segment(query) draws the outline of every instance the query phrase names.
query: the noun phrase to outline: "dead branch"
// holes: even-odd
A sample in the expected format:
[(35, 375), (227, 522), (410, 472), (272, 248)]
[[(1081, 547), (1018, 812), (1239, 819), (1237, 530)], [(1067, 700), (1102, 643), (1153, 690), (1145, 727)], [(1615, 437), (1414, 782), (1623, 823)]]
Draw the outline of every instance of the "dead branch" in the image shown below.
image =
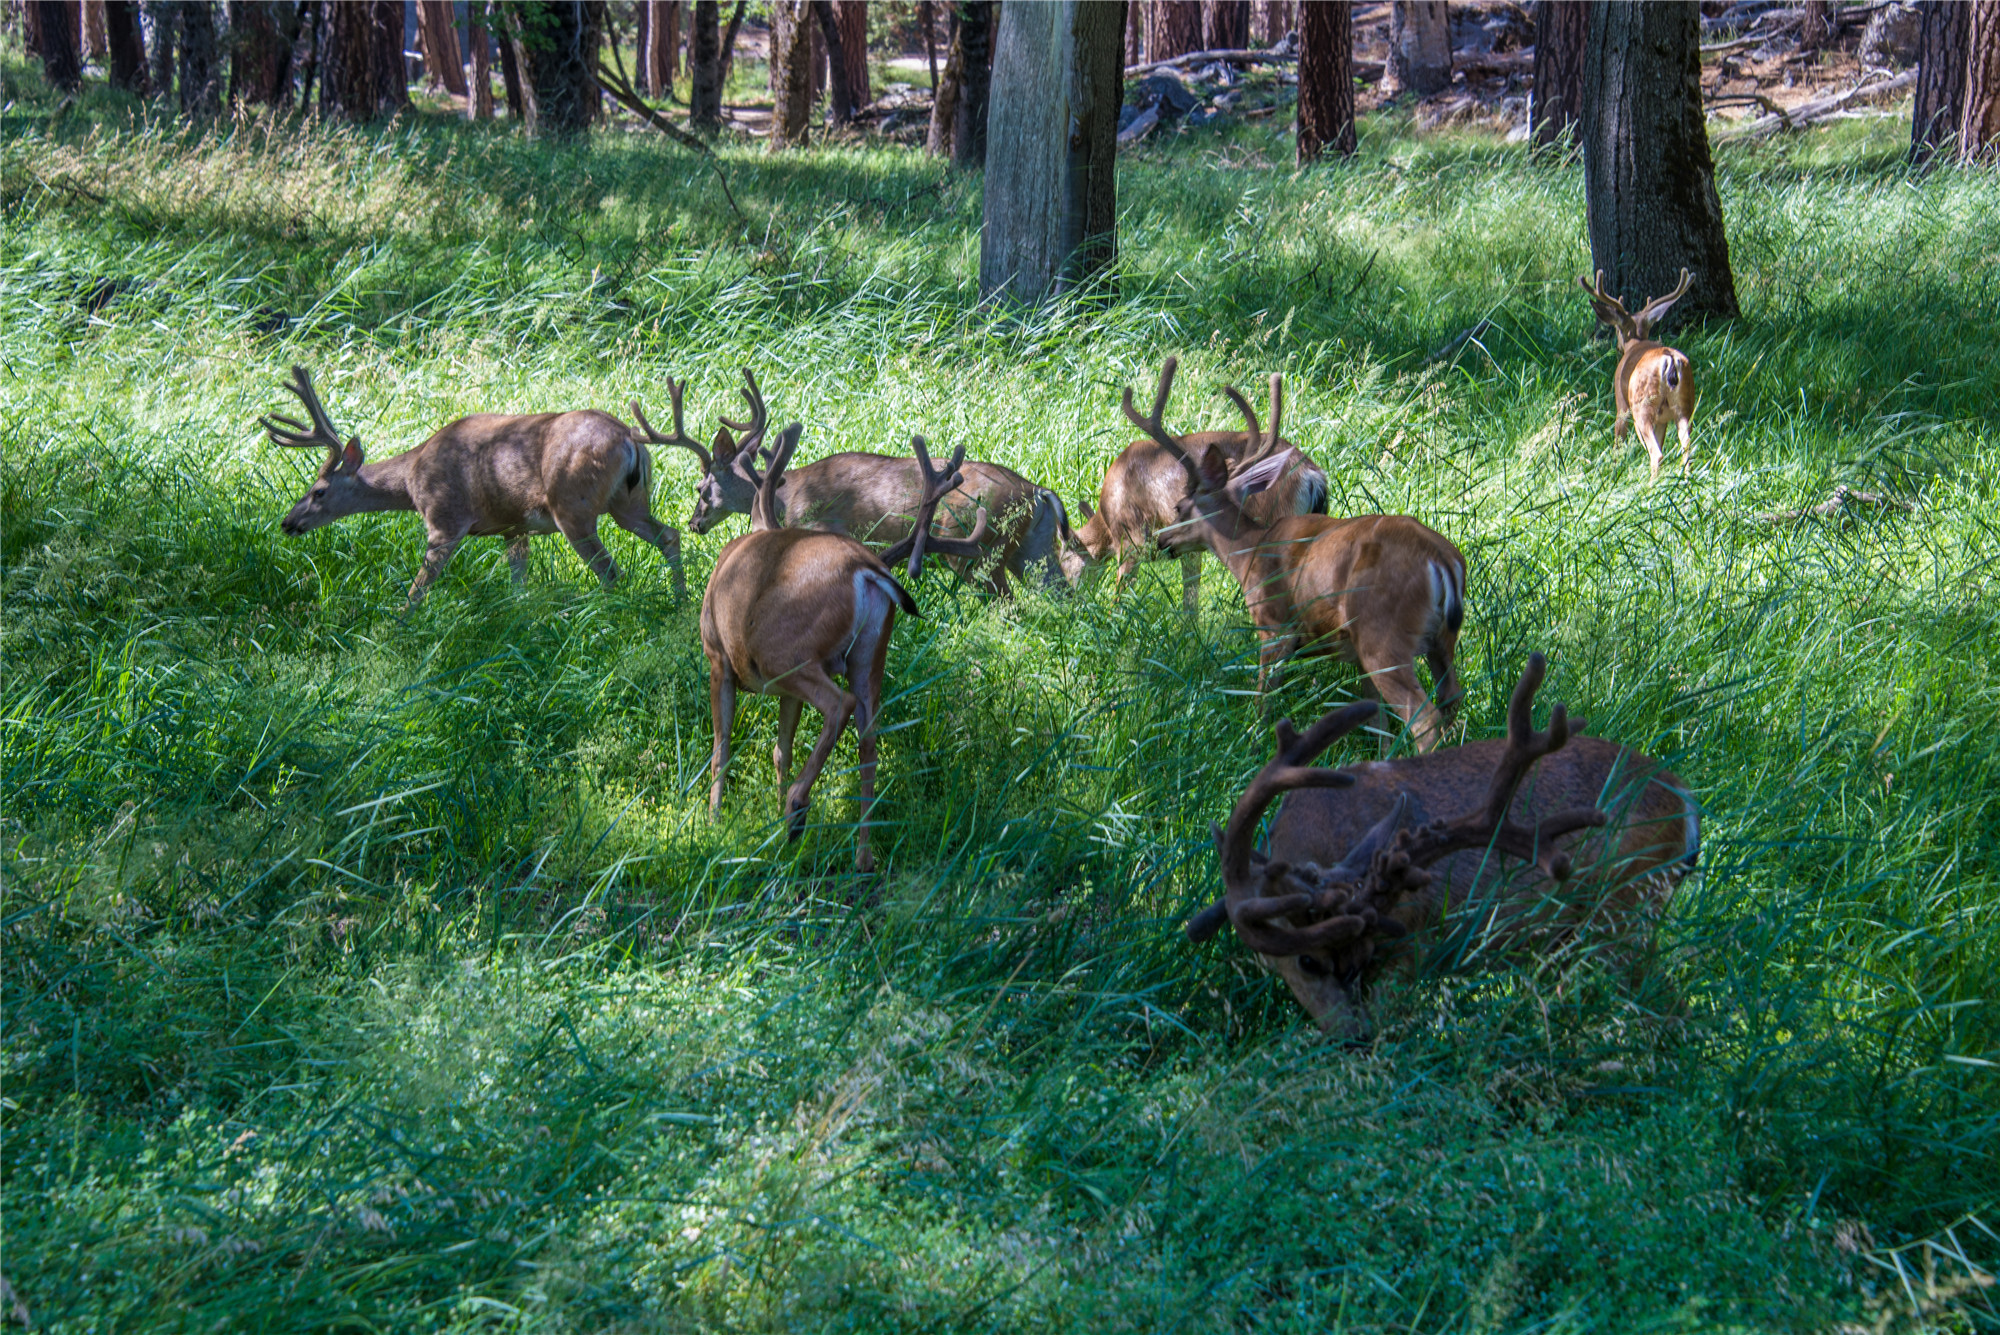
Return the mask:
[(1762, 117), (1727, 135), (1730, 140), (1760, 137), (1781, 129), (1795, 129), (1838, 113), (1857, 100), (1877, 98), (1895, 93), (1909, 87), (1916, 81), (1918, 70), (1913, 68), (1884, 81), (1862, 85), (1843, 93), (1801, 104), (1789, 110)]

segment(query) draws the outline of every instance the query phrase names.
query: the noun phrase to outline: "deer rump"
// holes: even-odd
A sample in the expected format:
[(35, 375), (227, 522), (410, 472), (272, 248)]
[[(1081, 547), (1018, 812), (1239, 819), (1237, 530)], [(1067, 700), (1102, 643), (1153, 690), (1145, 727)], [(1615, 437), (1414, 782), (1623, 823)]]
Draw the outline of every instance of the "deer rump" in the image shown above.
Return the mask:
[[(983, 558), (972, 562), (962, 557), (946, 558), (963, 575), (972, 575), (975, 567), (991, 565), (990, 582), (1004, 591), (1007, 577), (1027, 578), (1032, 570), (1045, 586), (1064, 579), (1062, 556), (1074, 538), (1061, 498), (1002, 465), (970, 460), (960, 466), (964, 481), (939, 504), (935, 531), (940, 537), (963, 538), (971, 534), (982, 502), (990, 517)], [(785, 525), (845, 535), (870, 544), (896, 544), (912, 534), (914, 517), (924, 499), (924, 480), (914, 457), (842, 451), (789, 473), (778, 493)]]

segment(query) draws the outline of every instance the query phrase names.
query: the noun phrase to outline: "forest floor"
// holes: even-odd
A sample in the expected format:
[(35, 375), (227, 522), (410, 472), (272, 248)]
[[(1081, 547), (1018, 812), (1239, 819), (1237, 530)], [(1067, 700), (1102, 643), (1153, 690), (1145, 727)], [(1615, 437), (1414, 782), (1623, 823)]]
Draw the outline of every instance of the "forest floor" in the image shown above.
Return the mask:
[[(1103, 293), (1029, 314), (982, 309), (976, 287), (980, 181), (899, 147), (723, 151), (739, 217), (709, 170), (660, 137), (608, 133), (566, 148), (426, 113), (368, 130), (246, 118), (194, 133), (99, 92), (60, 112), (16, 62), (0, 127), (0, 1062), (0, 1312), (44, 1330), (1023, 1331), (1954, 1331), (1993, 1327), (2000, 1248), (2000, 684), (2000, 528), (2000, 174), (1903, 167), (1904, 123), (1859, 121), (1717, 153), (1742, 319), (1678, 333), (1700, 387), (1693, 471), (1649, 485), (1642, 451), (1612, 442), (1608, 347), (1574, 283), (1588, 265), (1580, 170), (1478, 130), (1416, 135), (1407, 109), (1364, 117), (1357, 161), (1294, 173), (1281, 123), (1229, 124), (1152, 141), (1121, 163), (1118, 269)], [(1210, 565), (1196, 622), (1178, 616), (1178, 569), (999, 604), (935, 571), (890, 650), (876, 876), (851, 873), (850, 741), (821, 781), (806, 838), (788, 846), (766, 770), (778, 711), (750, 700), (722, 819), (706, 813), (709, 717), (695, 602), (733, 522), (686, 542), (691, 599), (677, 602), (657, 554), (609, 532), (626, 580), (607, 593), (552, 539), (516, 589), (496, 541), (469, 542), (421, 609), (404, 612), (422, 538), (411, 515), (362, 516), (295, 540), (276, 527), (311, 470), (256, 429), (295, 362), (376, 458), (462, 414), (664, 403), (667, 375), (688, 377), (691, 422), (732, 411), (739, 367), (755, 366), (774, 414), (807, 424), (801, 457), (930, 437), (1084, 498), (1129, 433), (1116, 404), (1178, 353), (1182, 421), (1229, 425), (1219, 386), (1286, 373), (1289, 430), (1332, 475), (1334, 512), (1409, 512), (1455, 539), (1469, 558), (1465, 732), (1493, 736), (1526, 653), (1551, 654), (1550, 698), (1674, 764), (1704, 804), (1703, 872), (1678, 894), (1647, 977), (1579, 956), (1385, 979), (1365, 1050), (1330, 1046), (1231, 939), (1190, 947), (1180, 925), (1217, 887), (1209, 830), (1271, 748), (1240, 598)], [(1270, 714), (1306, 718), (1362, 689), (1353, 671), (1322, 663), (1288, 673)], [(690, 458), (656, 458), (655, 508), (677, 523), (690, 506)], [(1774, 523), (1848, 485), (1910, 502)]]

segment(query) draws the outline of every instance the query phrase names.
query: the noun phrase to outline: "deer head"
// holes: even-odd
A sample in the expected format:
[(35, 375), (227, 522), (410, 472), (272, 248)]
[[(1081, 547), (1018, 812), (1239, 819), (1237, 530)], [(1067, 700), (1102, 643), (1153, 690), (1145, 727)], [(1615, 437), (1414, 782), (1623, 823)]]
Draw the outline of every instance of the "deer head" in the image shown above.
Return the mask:
[(1169, 356), (1163, 364), (1151, 413), (1143, 416), (1135, 409), (1133, 391), (1127, 386), (1121, 403), (1128, 419), (1182, 464), (1190, 477), (1190, 494), (1178, 505), (1179, 524), (1212, 524), (1228, 537), (1236, 537), (1246, 524), (1241, 505), (1248, 497), (1268, 488), (1296, 464), (1297, 451), (1280, 447), (1283, 405), (1283, 377), (1274, 373), (1270, 378), (1270, 418), (1268, 432), (1262, 430), (1257, 415), (1243, 395), (1231, 385), (1224, 391), (1245, 417), (1250, 439), (1234, 468), (1220, 449), (1208, 448), (1197, 459), (1178, 435), (1166, 429), (1164, 413), (1177, 369), (1177, 359)]
[[(712, 454), (689, 442), (684, 445), (694, 449), (704, 465), (704, 475), (696, 487), (696, 503), (689, 522), (694, 533), (705, 534), (729, 514), (750, 512), (762, 480), (752, 465), (768, 428), (769, 416), (752, 371), (744, 367), (745, 388), (741, 391), (752, 412), (747, 423), (723, 418), (713, 442)], [(675, 393), (676, 436), (680, 436), (679, 395)], [(660, 443), (684, 444), (682, 440), (669, 438)]]
[(1630, 313), (1621, 301), (1604, 290), (1604, 271), (1596, 270), (1595, 283), (1580, 276), (1577, 282), (1587, 294), (1599, 319), (1614, 330), (1621, 348), (1632, 342), (1646, 340), (1654, 326), (1689, 289), (1692, 273), (1683, 267), (1677, 287), (1668, 294), (1652, 299), (1636, 314)]
[(325, 449), (327, 453), (313, 484), (282, 521), (281, 527), (287, 535), (297, 536), (369, 507), (367, 490), (358, 475), (365, 459), (358, 437), (349, 438), (343, 446), (338, 432), (316, 395), (309, 371), (302, 366), (293, 366), (293, 380), (287, 386), (301, 401), (313, 425), (273, 414), (259, 419), (271, 440), (282, 447), (305, 449)]
[(944, 498), (963, 483), (961, 468), (966, 450), (962, 444), (956, 447), (949, 463), (941, 470), (934, 468), (925, 439), (920, 435), (912, 435), (912, 445), (923, 480), (922, 498), (909, 535), (884, 552), (881, 559), (891, 567), (907, 557), (907, 574), (912, 581), (918, 578), (925, 555), (946, 555), (974, 559), (985, 555), (983, 542), (987, 535), (988, 517), (983, 504), (979, 510), (972, 533), (965, 539), (943, 538), (932, 532), (936, 510)]
[(1356, 703), (1328, 713), (1302, 735), (1285, 720), (1276, 726), (1277, 751), (1237, 801), (1227, 823), (1214, 831), (1226, 894), (1223, 903), (1196, 916), (1187, 926), (1191, 940), (1203, 941), (1228, 923), (1247, 947), (1273, 959), (1321, 1026), (1356, 1036), (1365, 1031), (1357, 994), (1371, 964), (1401, 943), (1414, 925), (1405, 904), (1432, 880), (1428, 867), (1463, 849), (1488, 849), (1536, 865), (1552, 880), (1567, 879), (1571, 860), (1555, 842), (1579, 830), (1605, 825), (1608, 817), (1596, 808), (1570, 808), (1527, 828), (1509, 818), (1517, 791), (1535, 762), (1565, 746), (1572, 730), (1564, 705), (1555, 705), (1546, 731), (1532, 728), (1533, 700), (1545, 676), (1545, 658), (1532, 654), (1510, 700), (1507, 745), (1490, 775), (1465, 775), (1468, 797), (1485, 781), (1485, 799), (1455, 814), (1426, 821), (1409, 792), (1400, 793), (1391, 810), (1330, 868), (1267, 860), (1254, 847), (1257, 827), (1269, 804), (1291, 789), (1352, 787), (1352, 773), (1310, 764), (1334, 741), (1363, 724), (1377, 709), (1373, 702)]

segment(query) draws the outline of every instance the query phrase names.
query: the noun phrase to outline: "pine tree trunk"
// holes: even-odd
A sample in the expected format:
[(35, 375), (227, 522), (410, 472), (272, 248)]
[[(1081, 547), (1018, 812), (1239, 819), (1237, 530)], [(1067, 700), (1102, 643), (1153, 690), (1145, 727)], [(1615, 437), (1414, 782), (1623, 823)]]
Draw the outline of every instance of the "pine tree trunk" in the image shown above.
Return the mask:
[(1084, 285), (1115, 259), (1116, 137), (1122, 90), (1123, 5), (1094, 0), (1060, 0), (1046, 4), (1009, 3), (1002, 9), (997, 36), (981, 248), (981, 294), (1029, 304)]
[(938, 70), (936, 50), (935, 5), (932, 0), (917, 0), (916, 16), (924, 42), (931, 89), (935, 98), (938, 87)]
[[(1262, 44), (1268, 47), (1282, 40), (1294, 27), (1291, 0), (1262, 0), (1261, 11), (1262, 30), (1259, 39)], [(1349, 26), (1351, 32), (1351, 14)]]
[(541, 0), (533, 28), (525, 27), (517, 39), (516, 57), (528, 97), (531, 135), (565, 141), (586, 135), (598, 112), (599, 92), (595, 74), (601, 39), (602, 5), (591, 0)]
[(705, 134), (717, 131), (721, 125), (721, 83), (719, 9), (717, 0), (693, 0), (689, 38), (690, 52), (690, 123), (697, 131)]
[(1239, 50), (1249, 47), (1251, 8), (1250, 0), (1208, 0), (1205, 21), (1207, 49)]
[(1911, 162), (1925, 164), (1956, 136), (1963, 127), (1971, 35), (1972, 6), (1962, 0), (1923, 0), (1919, 45), (1919, 68), (1913, 110)]
[(322, 112), (358, 123), (370, 121), (408, 105), (407, 86), (404, 77), (402, 51), (404, 8), (397, 0), (338, 0), (325, 8), (326, 38), (320, 82)]
[(173, 93), (177, 40), (179, 30), (180, 6), (172, 0), (144, 0), (141, 11), (150, 22), (151, 32), (149, 93), (154, 96), (170, 97)]
[(1302, 0), (1300, 15), (1296, 162), (1302, 167), (1317, 161), (1329, 149), (1346, 158), (1356, 153), (1351, 7), (1345, 0)]
[(667, 52), (669, 44), (677, 38), (677, 25), (668, 16), (676, 0), (640, 0), (637, 7), (641, 21), (641, 48), (638, 58), (640, 91), (651, 97), (671, 96), (673, 79)]
[(81, 57), (76, 29), (70, 20), (76, 8), (72, 0), (33, 0), (37, 27), (38, 50), (48, 83), (58, 91), (73, 92), (80, 89), (82, 80)]
[(810, 128), (811, 45), (809, 35), (815, 21), (810, 10), (810, 0), (771, 0), (771, 43), (770, 70), (773, 105), (770, 145), (773, 151), (805, 144)]
[(720, 72), (718, 83), (718, 98), (726, 91), (733, 66), (734, 53), (742, 24), (747, 12), (748, 0), (738, 0), (722, 33), (719, 52)]
[(1581, 125), (1589, 235), (1594, 268), (1604, 271), (1609, 290), (1625, 297), (1630, 306), (1673, 290), (1683, 267), (1692, 273), (1692, 287), (1662, 323), (1662, 330), (1693, 317), (1733, 317), (1738, 314), (1722, 214), (1705, 129), (1700, 86), (1699, 10), (1678, 0), (1593, 0), (1585, 68), (1584, 117)]
[(1202, 0), (1154, 0), (1154, 30), (1149, 41), (1147, 59), (1154, 62), (1170, 59), (1202, 49)]
[(147, 90), (145, 52), (141, 35), (140, 8), (137, 0), (106, 0), (106, 25), (112, 87), (143, 97)]
[(511, 22), (498, 0), (489, 0), (486, 9), (489, 31), (500, 58), (504, 88), (510, 120), (526, 123), (527, 115), (527, 96), (523, 88), (513, 42)]
[(964, 47), (959, 35), (958, 5), (951, 6), (951, 34), (946, 63), (934, 96), (932, 116), (927, 137), (926, 151), (933, 156), (953, 157), (953, 141), (958, 127), (958, 106), (963, 92), (965, 56)]
[(1983, 157), (1992, 157), (2000, 146), (2000, 0), (1975, 0), (1970, 23), (1970, 57), (1968, 61), (1965, 107), (1960, 133), (1960, 160), (1968, 165)]
[(448, 93), (461, 97), (469, 96), (452, 10), (451, 0), (417, 0), (420, 45), (426, 68), (427, 79)]
[(1531, 105), (1532, 143), (1538, 147), (1557, 145), (1566, 134), (1574, 134), (1582, 114), (1584, 61), (1589, 31), (1590, 7), (1586, 0), (1540, 0), (1536, 8), (1536, 28)]
[(81, 24), (82, 30), (81, 53), (84, 61), (104, 60), (109, 52), (106, 30), (105, 0), (81, 0)]
[(834, 127), (844, 126), (851, 121), (853, 106), (852, 96), (847, 82), (848, 66), (843, 44), (844, 38), (831, 0), (813, 0), (813, 14), (829, 57), (828, 69), (830, 84), (827, 122)]
[(846, 84), (850, 101), (850, 114), (858, 113), (872, 101), (868, 54), (868, 0), (834, 0), (834, 8), (841, 36), (841, 51), (846, 63)]
[(217, 52), (214, 0), (188, 0), (182, 6), (181, 20), (182, 34), (179, 76), (180, 106), (183, 114), (190, 117), (206, 117), (218, 114), (221, 103), (221, 78)]
[[(968, 0), (961, 6), (959, 34), (963, 54), (960, 89), (955, 112), (953, 139), (953, 163), (959, 169), (983, 170), (987, 151), (990, 93), (995, 42), (996, 3), (992, 0)], [(1109, 0), (1091, 0), (1102, 5)], [(1122, 63), (1118, 71), (1122, 81)]]
[(1830, 0), (1804, 0), (1801, 10), (1799, 34), (1799, 48), (1802, 52), (1811, 53), (1821, 50), (1832, 36), (1831, 8)]
[(289, 101), (291, 85), (292, 35), (281, 30), (277, 5), (271, 0), (230, 0), (230, 94), (233, 104), (277, 106)]
[(1414, 91), (1421, 98), (1442, 91), (1451, 84), (1452, 72), (1448, 16), (1445, 0), (1391, 0), (1390, 56), (1383, 83), (1384, 92)]
[(479, 4), (475, 1), (469, 8), (466, 40), (471, 62), (471, 82), (468, 114), (471, 119), (482, 121), (493, 119), (495, 109), (491, 81), (491, 38), (485, 27), (477, 21)]

